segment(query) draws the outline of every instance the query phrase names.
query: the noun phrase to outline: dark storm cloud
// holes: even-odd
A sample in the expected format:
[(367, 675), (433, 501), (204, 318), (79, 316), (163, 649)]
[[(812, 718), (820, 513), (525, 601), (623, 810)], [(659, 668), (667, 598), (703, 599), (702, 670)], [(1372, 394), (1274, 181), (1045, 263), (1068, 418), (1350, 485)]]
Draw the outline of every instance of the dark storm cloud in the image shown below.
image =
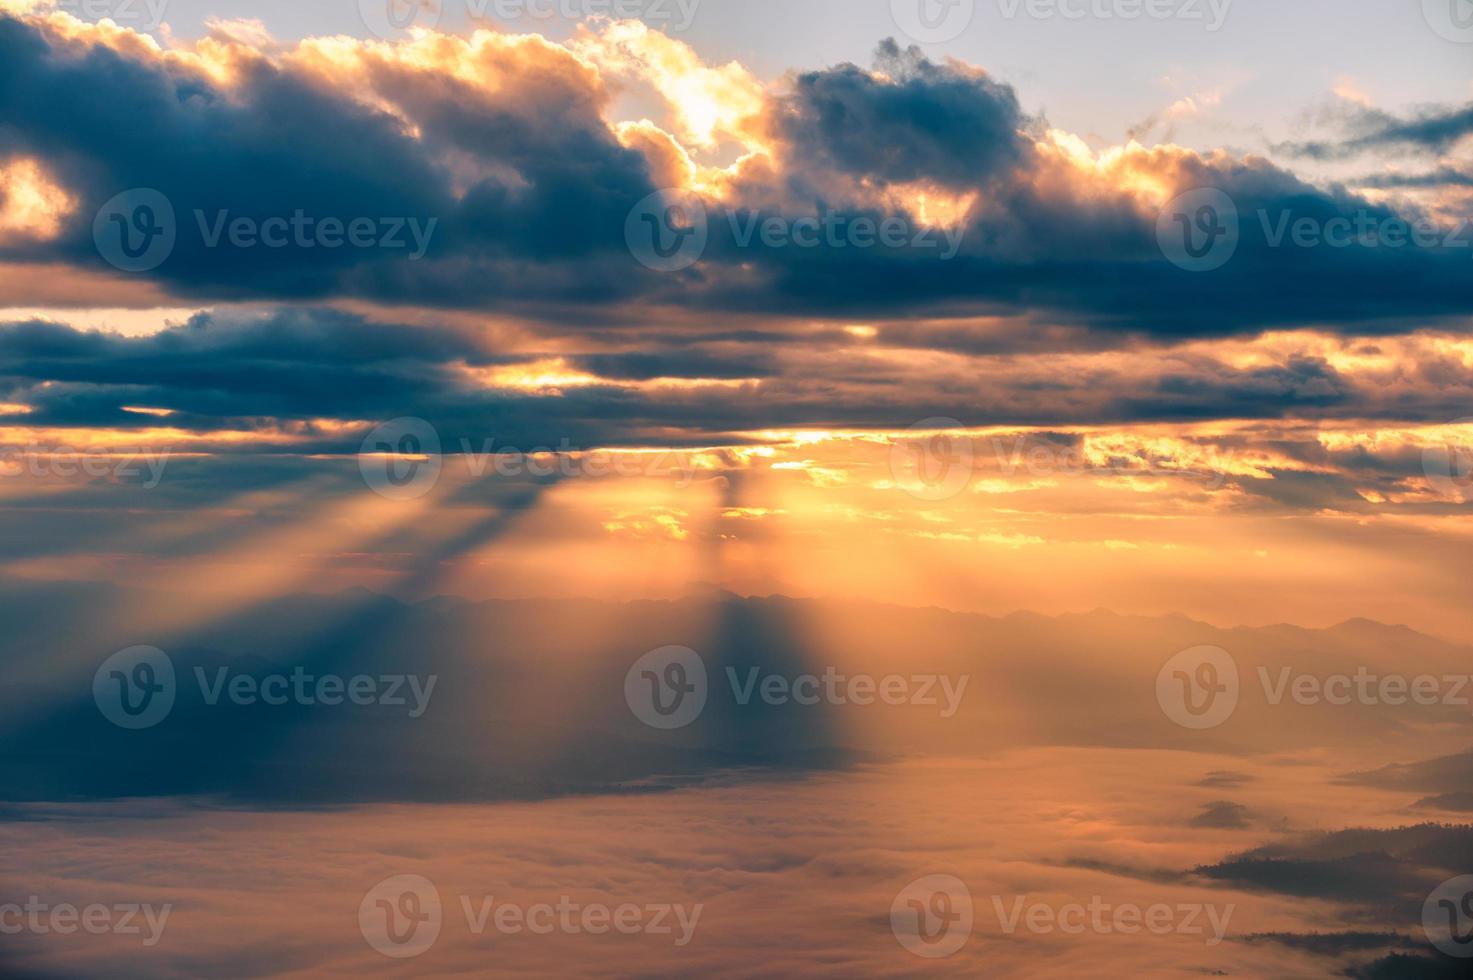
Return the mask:
[(1448, 166), (1430, 172), (1413, 174), (1374, 174), (1355, 180), (1354, 185), (1358, 187), (1385, 189), (1410, 188), (1434, 188), (1451, 187), (1460, 188), (1473, 187), (1473, 173)]
[(387, 93), (419, 127), (423, 153), (450, 148), (516, 175), (515, 179), (490, 176), (475, 183), (450, 213), (444, 235), (449, 252), (546, 262), (567, 260), (623, 248), (622, 228), (632, 203), (654, 190), (643, 155), (619, 145), (600, 116), (596, 93), (551, 58), (519, 61), (511, 90), (494, 98), (451, 76), (384, 65), (373, 68), (374, 87)]
[[(1429, 232), (1418, 246), (1404, 241), (1418, 217), (1370, 202), (1342, 188), (1320, 189), (1262, 159), (1207, 158), (1168, 148), (1132, 151), (1130, 172), (1151, 174), (1180, 193), (1209, 188), (1225, 192), (1237, 210), (1238, 241), (1231, 258), (1213, 271), (1190, 271), (1166, 261), (1156, 218), (1106, 176), (1096, 185), (1035, 143), (1012, 89), (960, 65), (938, 65), (887, 43), (881, 47), (874, 74), (846, 65), (797, 77), (794, 93), (777, 102), (772, 113), (783, 140), (782, 188), (800, 201), (789, 208), (744, 209), (715, 219), (706, 263), (657, 294), (657, 300), (717, 310), (820, 315), (975, 316), (1032, 311), (1050, 322), (1174, 337), (1224, 335), (1277, 326), (1332, 325), (1349, 332), (1405, 331), (1473, 310), (1473, 279), (1466, 274), (1473, 247), (1455, 227)], [(741, 248), (732, 230), (801, 212), (801, 198), (837, 209), (843, 221), (884, 219), (883, 209), (836, 203), (844, 183), (836, 175), (884, 186), (919, 182), (978, 192), (957, 233), (957, 254), (947, 261), (940, 248)], [(1306, 221), (1321, 237), (1307, 246), (1287, 231)], [(1330, 241), (1341, 227), (1372, 229), (1350, 241)], [(751, 197), (770, 197), (774, 188), (747, 188)], [(1166, 235), (1179, 234), (1167, 215)]]
[(756, 352), (726, 355), (688, 350), (657, 352), (632, 352), (582, 355), (572, 359), (577, 366), (601, 377), (619, 380), (642, 381), (664, 378), (703, 379), (723, 380), (773, 377), (780, 373), (774, 359)]
[[(83, 198), (76, 219), (48, 256), (100, 267), (91, 238), (92, 216), (109, 197), (133, 187), (159, 188), (173, 202), (183, 230), (193, 225), (189, 209), (228, 209), (233, 216), (289, 215), (303, 206), (322, 216), (445, 215), (451, 207), (445, 177), (383, 113), (366, 110), (263, 61), (245, 64), (239, 92), (231, 95), (212, 85), (204, 75), (158, 61), (125, 55), (105, 46), (64, 44), (11, 17), (0, 18), (0, 147), (8, 153), (37, 154), (55, 168), (65, 187)], [(263, 288), (289, 295), (323, 291), (346, 264), (364, 257), (357, 250), (261, 250), (235, 250), (230, 264), (241, 293)], [(164, 273), (175, 287), (210, 286), (229, 292), (233, 279), (197, 237), (183, 233)]]
[[(105, 269), (92, 240), (92, 217), (108, 198), (135, 187), (161, 191), (175, 211), (178, 243), (154, 275), (184, 295), (302, 297), (346, 294), (458, 304), (510, 299), (520, 294), (604, 296), (618, 285), (615, 277), (557, 264), (596, 251), (623, 250), (622, 222), (632, 203), (653, 190), (644, 157), (617, 144), (586, 87), (554, 78), (557, 65), (524, 64), (511, 89), (494, 99), (445, 74), (380, 67), (370, 74), (420, 130), (412, 137), (389, 111), (366, 107), (307, 71), (243, 57), (238, 81), (228, 89), (188, 66), (100, 45), (63, 41), (13, 17), (0, 17), (0, 155), (38, 155), (81, 202), (59, 241), (9, 253), (23, 259), (58, 259)], [(299, 211), (315, 221), (368, 219), (384, 222), (374, 240), (404, 240), (404, 248), (302, 245), (236, 247), (217, 231), (240, 219), (292, 218)], [(485, 175), (456, 194), (447, 158), (453, 152), (471, 154)], [(413, 229), (429, 230), (427, 258), (420, 264), (406, 258), (418, 250)], [(513, 277), (508, 257), (546, 264)]]
[(1291, 357), (1286, 364), (1225, 373), (1215, 378), (1204, 377), (1201, 371), (1161, 375), (1142, 397), (1131, 403), (1141, 413), (1171, 405), (1184, 418), (1205, 411), (1201, 417), (1219, 417), (1225, 404), (1237, 405), (1234, 415), (1256, 415), (1259, 406), (1335, 407), (1355, 398), (1352, 384), (1322, 360), (1305, 357)]
[(366, 412), (372, 417), (397, 400), (432, 400), (444, 388), (443, 367), (450, 358), (477, 360), (480, 353), (467, 342), (440, 330), (384, 327), (332, 311), (289, 312), (217, 325), (209, 315), (196, 316), (189, 324), (143, 338), (79, 332), (51, 323), (31, 322), (0, 326), (0, 376), (17, 384), (34, 385), (28, 399), (34, 410), (26, 420), (39, 425), (143, 427), (158, 420), (123, 411), (123, 405), (175, 410), (169, 424), (185, 428), (209, 428), (230, 421), (349, 417)]
[(1347, 139), (1335, 142), (1316, 141), (1284, 144), (1279, 149), (1298, 155), (1318, 159), (1341, 159), (1376, 150), (1408, 150), (1443, 153), (1473, 133), (1473, 103), (1460, 106), (1435, 106), (1401, 116), (1370, 107), (1350, 106), (1332, 114), (1351, 134)]
[[(221, 442), (211, 448), (221, 452), (288, 450), (295, 453), (357, 453), (363, 432), (324, 432), (317, 422), (381, 421), (408, 415), (428, 419), (440, 429), (449, 453), (466, 441), (479, 452), (492, 434), (498, 447), (571, 447), (698, 443), (717, 430), (766, 427), (804, 410), (797, 392), (766, 405), (716, 390), (642, 391), (620, 383), (655, 378), (741, 378), (773, 375), (775, 368), (760, 351), (693, 351), (670, 348), (571, 357), (572, 364), (601, 371), (610, 381), (551, 392), (487, 386), (474, 378), (475, 369), (536, 362), (537, 354), (515, 357), (494, 353), (474, 334), (430, 326), (386, 325), (327, 308), (286, 309), (263, 314), (197, 315), (188, 322), (142, 338), (78, 331), (62, 324), (34, 321), (0, 325), (0, 392), (29, 406), (32, 411), (14, 418), (29, 427), (147, 429), (159, 426), (204, 433), (226, 429), (255, 433), (249, 447)], [(170, 411), (166, 419), (130, 410), (140, 407)]]
[[(1121, 219), (1105, 221), (1089, 202), (1061, 201), (1025, 188), (991, 213), (977, 213), (963, 253), (970, 261), (973, 244), (999, 235), (1023, 248), (1049, 247), (1019, 268), (978, 267), (977, 291), (996, 290), (999, 277), (1009, 284), (1018, 302), (1051, 307), (1089, 323), (1175, 336), (1231, 334), (1252, 328), (1312, 323), (1333, 324), (1348, 332), (1407, 329), (1473, 308), (1473, 280), (1468, 276), (1469, 248), (1390, 246), (1380, 244), (1335, 246), (1322, 236), (1303, 246), (1286, 232), (1301, 223), (1321, 234), (1336, 227), (1404, 228), (1405, 218), (1389, 207), (1372, 204), (1342, 190), (1322, 191), (1262, 160), (1205, 162), (1191, 158), (1180, 161), (1179, 188), (1212, 188), (1226, 194), (1236, 207), (1239, 238), (1232, 256), (1214, 271), (1189, 271), (1163, 261), (1155, 228)], [(1166, 234), (1182, 234), (1168, 224)]]
[[(245, 299), (351, 297), (424, 306), (501, 311), (564, 323), (628, 322), (675, 310), (693, 332), (715, 315), (936, 318), (1022, 313), (1065, 326), (1176, 337), (1223, 335), (1310, 324), (1352, 332), (1405, 331), (1473, 311), (1469, 247), (1300, 246), (1280, 236), (1288, 221), (1394, 223), (1405, 217), (1340, 189), (1320, 189), (1263, 160), (1134, 147), (1101, 171), (1050, 144), (1044, 123), (1024, 114), (1014, 89), (967, 65), (936, 62), (887, 40), (870, 71), (849, 64), (801, 74), (769, 93), (753, 124), (771, 140), (771, 159), (734, 174), (726, 198), (708, 201), (710, 240), (698, 265), (669, 275), (636, 263), (625, 240), (625, 219), (656, 185), (647, 151), (624, 145), (605, 119), (612, 96), (599, 72), (564, 48), (538, 41), (448, 39), (435, 57), (396, 58), (395, 49), (354, 47), (341, 64), (315, 51), (262, 52), (234, 38), (229, 83), (183, 58), (85, 36), (66, 38), (37, 18), (0, 20), (0, 155), (35, 156), (79, 203), (55, 240), (8, 248), (0, 257), (106, 269), (92, 242), (92, 220), (102, 202), (130, 187), (157, 188), (176, 210), (178, 239), (172, 254), (146, 276), (180, 296)], [(1188, 271), (1166, 260), (1154, 206), (1126, 190), (1137, 176), (1174, 194), (1206, 187), (1227, 193), (1240, 213), (1241, 239), (1231, 260), (1213, 272)], [(407, 248), (208, 245), (223, 222), (293, 217), (435, 222), (416, 261)], [(1434, 147), (1456, 137), (1468, 114), (1452, 111), (1382, 126), (1384, 138)], [(768, 219), (828, 221), (841, 235), (810, 247), (749, 237), (752, 226)], [(967, 203), (951, 227), (934, 228), (912, 216), (914, 187), (940, 188)], [(894, 219), (905, 231), (895, 242), (857, 244), (851, 229)]]
[[(558, 354), (501, 351), (477, 331), (426, 324), (400, 326), (321, 306), (206, 314), (151, 335), (127, 337), (41, 321), (0, 324), (0, 402), (18, 406), (5, 420), (37, 431), (79, 429), (148, 430), (162, 426), (192, 433), (247, 432), (249, 442), (209, 442), (217, 452), (353, 453), (370, 423), (412, 415), (437, 425), (451, 453), (466, 439), (477, 449), (493, 433), (500, 446), (589, 448), (636, 445), (724, 446), (748, 441), (740, 433), (800, 426), (891, 429), (925, 417), (952, 417), (971, 425), (1057, 426), (1196, 422), (1215, 419), (1378, 418), (1446, 423), (1473, 394), (1473, 375), (1463, 365), (1423, 358), (1389, 385), (1383, 379), (1338, 371), (1322, 358), (1285, 353), (1280, 364), (1237, 365), (1206, 353), (1169, 355), (1152, 348), (1100, 352), (1082, 369), (1090, 383), (1081, 391), (1030, 352), (934, 363), (923, 350), (858, 339), (841, 331), (791, 334), (776, 342), (765, 332), (728, 332), (709, 342), (663, 331), (601, 334), (580, 348), (564, 337)], [(1332, 449), (1302, 433), (1217, 435), (1204, 447), (1234, 452), (1265, 448), (1302, 468), (1236, 480), (1243, 490), (1267, 500), (1360, 508), (1358, 488), (1375, 487), (1388, 494), (1425, 474), (1418, 446)], [(574, 384), (522, 385), (496, 379), (510, 377), (583, 372)], [(1022, 442), (1077, 450), (1079, 436), (1045, 429)]]
[(1000, 170), (1010, 170), (1026, 158), (1031, 144), (1018, 133), (1028, 124), (1013, 88), (978, 73), (971, 74), (927, 61), (916, 49), (902, 50), (893, 39), (880, 44), (874, 68), (885, 77), (850, 64), (796, 76), (793, 93), (779, 100), (773, 111), (773, 121), (800, 166), (819, 164), (847, 173), (902, 183), (927, 179), (953, 188), (972, 188)]

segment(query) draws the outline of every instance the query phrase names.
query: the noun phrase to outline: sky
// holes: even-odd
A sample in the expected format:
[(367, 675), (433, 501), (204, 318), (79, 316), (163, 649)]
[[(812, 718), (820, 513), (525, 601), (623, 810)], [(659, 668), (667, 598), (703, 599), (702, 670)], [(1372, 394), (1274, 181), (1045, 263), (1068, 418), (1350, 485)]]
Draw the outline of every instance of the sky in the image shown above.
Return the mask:
[[(928, 54), (979, 64), (1028, 93), (1029, 105), (1071, 131), (1114, 139), (1174, 100), (1216, 90), (1232, 93), (1187, 144), (1206, 149), (1226, 141), (1247, 148), (1254, 134), (1292, 129), (1298, 115), (1322, 103), (1337, 85), (1355, 85), (1382, 106), (1406, 106), (1445, 101), (1469, 94), (1465, 51), (1453, 43), (1434, 43), (1417, 3), (1389, 4), (1311, 0), (1289, 4), (1235, 0), (1215, 9), (1206, 2), (1186, 7), (1183, 18), (1067, 18), (1063, 13), (1089, 9), (1088, 4), (1064, 4), (1053, 17), (1030, 17), (1025, 6), (982, 0), (969, 24), (953, 39), (924, 44)], [(702, 0), (680, 36), (711, 62), (739, 61), (764, 80), (778, 79), (790, 69), (815, 69), (842, 62), (866, 63), (878, 38), (901, 32), (888, 0), (817, 0), (801, 4), (762, 0), (742, 4)], [(323, 34), (367, 35), (368, 31), (354, 4), (171, 0), (164, 19), (175, 37), (192, 40), (204, 35), (209, 19), (259, 19), (274, 36), (287, 39)], [(527, 7), (486, 5), (487, 22), (513, 28), (529, 25), (558, 40), (570, 36), (574, 22), (563, 16), (495, 17)], [(655, 26), (686, 21), (673, 0), (632, 9), (653, 11), (643, 19)], [(473, 21), (467, 4), (445, 2), (437, 24), (462, 31)]]
[[(0, 155), (0, 439), (6, 452), (4, 573), (21, 579), (135, 581), (266, 594), (285, 586), (370, 587), (395, 594), (673, 596), (693, 587), (882, 599), (976, 610), (1183, 612), (1221, 623), (1330, 625), (1361, 613), (1452, 636), (1473, 624), (1456, 595), (1468, 571), (1473, 266), (1473, 97), (1457, 6), (1305, 3), (1058, 4), (649, 4), (623, 20), (568, 2), (550, 17), (513, 5), (134, 3), (73, 5), (6, 0)], [(627, 575), (618, 556), (638, 552), (641, 574)]]
[[(1372, 980), (1463, 976), (1473, 910), (1473, 754), (1468, 753), (1473, 502), (1473, 5), (1467, 0), (362, 0), (0, 0), (0, 966), (25, 977), (431, 975), (848, 976), (1344, 976)], [(603, 910), (678, 908), (683, 932), (505, 931), (488, 910), (572, 902)], [(16, 916), (42, 900), (111, 912), (144, 902), (157, 944), (119, 928), (68, 934)], [(1047, 929), (1010, 908), (1066, 919), (1104, 901), (1137, 915), (1186, 911), (1215, 930)]]

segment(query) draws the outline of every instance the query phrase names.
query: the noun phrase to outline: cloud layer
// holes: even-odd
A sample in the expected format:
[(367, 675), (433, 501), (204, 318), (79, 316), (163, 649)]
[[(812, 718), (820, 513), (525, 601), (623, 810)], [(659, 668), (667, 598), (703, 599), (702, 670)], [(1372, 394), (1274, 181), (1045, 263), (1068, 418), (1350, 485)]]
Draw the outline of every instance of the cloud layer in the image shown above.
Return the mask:
[[(0, 20), (1, 156), (42, 168), (53, 203), (70, 202), (54, 231), (9, 240), (7, 258), (105, 270), (92, 236), (97, 210), (121, 191), (153, 187), (171, 204), (178, 231), (172, 254), (146, 274), (174, 295), (204, 299), (354, 298), (395, 304), (517, 312), (534, 318), (641, 316), (658, 309), (681, 311), (686, 320), (724, 314), (824, 316), (1024, 313), (1101, 329), (1174, 337), (1227, 334), (1311, 323), (1348, 331), (1404, 331), (1469, 314), (1468, 248), (1388, 245), (1359, 235), (1340, 246), (1286, 244), (1274, 230), (1287, 222), (1369, 222), (1378, 229), (1424, 218), (1417, 210), (1313, 185), (1263, 159), (1132, 144), (1098, 151), (1024, 110), (1021, 95), (979, 69), (883, 42), (871, 68), (845, 64), (763, 85), (738, 65), (708, 67), (683, 43), (623, 21), (558, 46), (535, 36), (418, 34), (398, 44), (323, 37), (286, 47), (228, 23), (194, 46), (162, 49), (146, 38), (54, 13)], [(673, 187), (698, 197), (709, 216), (709, 239), (698, 263), (678, 273), (652, 272), (632, 255), (625, 222), (652, 192)], [(1210, 274), (1179, 267), (1157, 234), (1176, 197), (1204, 187), (1228, 194), (1240, 214), (1240, 236), (1232, 260)], [(434, 223), (418, 261), (363, 230), (362, 245), (329, 246), (309, 235), (272, 248), (228, 230), (239, 220), (256, 230), (301, 214), (340, 242), (352, 221)], [(1364, 139), (1445, 149), (1466, 133), (1466, 110), (1445, 109), (1411, 120), (1384, 120)], [(658, 120), (624, 118), (620, 98), (637, 90), (658, 110)], [(838, 230), (801, 244), (813, 222)], [(774, 221), (781, 236), (750, 232)], [(887, 221), (897, 234), (875, 240)]]

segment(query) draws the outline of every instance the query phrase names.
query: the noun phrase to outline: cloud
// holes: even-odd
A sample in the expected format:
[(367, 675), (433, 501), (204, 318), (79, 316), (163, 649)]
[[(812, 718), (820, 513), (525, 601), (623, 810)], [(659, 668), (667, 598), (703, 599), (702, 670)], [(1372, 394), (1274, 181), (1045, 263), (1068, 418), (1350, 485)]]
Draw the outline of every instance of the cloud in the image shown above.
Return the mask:
[[(1337, 188), (1319, 188), (1264, 160), (1134, 143), (1097, 152), (1025, 111), (1016, 91), (976, 68), (883, 42), (870, 69), (848, 64), (792, 75), (765, 88), (739, 65), (707, 67), (687, 44), (621, 21), (559, 46), (534, 35), (420, 33), (397, 44), (316, 37), (290, 47), (224, 26), (193, 46), (164, 46), (121, 29), (83, 24), (61, 13), (0, 18), (0, 108), (9, 123), (0, 137), (0, 158), (26, 161), (75, 206), (47, 213), (55, 232), (0, 247), (3, 259), (107, 270), (93, 243), (93, 219), (103, 202), (130, 188), (157, 188), (176, 212), (174, 251), (144, 276), (174, 296), (211, 300), (332, 299), (496, 312), (544, 323), (635, 321), (673, 315), (691, 332), (718, 316), (829, 318), (1027, 316), (1055, 324), (1171, 338), (1236, 334), (1311, 323), (1347, 332), (1406, 331), (1470, 313), (1473, 296), (1462, 255), (1449, 248), (1285, 247), (1272, 232), (1280, 222), (1415, 219)], [(673, 180), (700, 197), (708, 213), (710, 238), (700, 262), (678, 274), (655, 273), (633, 259), (625, 221), (651, 192)], [(1168, 262), (1156, 233), (1162, 209), (1181, 192), (1212, 186), (1236, 201), (1242, 238), (1230, 263), (1212, 274), (1191, 273)], [(660, 120), (618, 118), (616, 83), (653, 87), (666, 109)], [(1386, 128), (1403, 140), (1451, 140), (1464, 117), (1453, 112)], [(249, 230), (298, 217), (318, 230), (268, 248)], [(383, 233), (329, 248), (312, 235), (358, 219)], [(753, 232), (765, 224), (830, 229), (811, 247)], [(409, 228), (422, 249), (389, 248)], [(903, 230), (880, 240), (865, 228)]]
[(1201, 787), (1208, 788), (1234, 788), (1248, 784), (1253, 781), (1253, 777), (1247, 774), (1229, 771), (1219, 771), (1210, 773), (1196, 784)]
[(1467, 960), (1441, 955), (1431, 957), (1420, 955), (1393, 954), (1372, 963), (1354, 967), (1346, 974), (1356, 980), (1457, 980), (1467, 974)]
[(1412, 804), (1414, 808), (1466, 813), (1473, 813), (1473, 791), (1459, 791), (1423, 798)]
[(990, 178), (1013, 171), (1030, 157), (1031, 143), (1020, 131), (1029, 126), (1012, 87), (995, 81), (982, 72), (965, 69), (955, 63), (941, 66), (926, 59), (917, 48), (902, 49), (891, 39), (880, 44), (872, 71), (849, 64), (797, 75), (792, 81), (791, 91), (777, 99), (770, 117), (782, 140), (789, 165), (795, 169), (828, 168), (852, 176), (875, 179), (891, 185), (930, 181), (945, 187), (970, 190), (988, 184)]
[(1473, 752), (1465, 752), (1406, 764), (1394, 764), (1375, 770), (1353, 773), (1345, 777), (1347, 783), (1403, 791), (1455, 796), (1473, 792)]
[(1330, 956), (1365, 950), (1381, 950), (1410, 944), (1404, 935), (1393, 932), (1336, 932), (1330, 933), (1296, 934), (1261, 934), (1245, 937), (1245, 942), (1270, 942), (1293, 948), (1310, 950), (1322, 955)]
[(1203, 805), (1203, 812), (1191, 820), (1191, 826), (1196, 827), (1233, 830), (1238, 829), (1245, 829), (1250, 826), (1249, 809), (1239, 804), (1227, 801), (1220, 801)]
[(1423, 153), (1446, 153), (1473, 133), (1473, 103), (1457, 106), (1434, 106), (1400, 116), (1352, 101), (1346, 101), (1330, 113), (1351, 135), (1338, 142), (1307, 142), (1283, 144), (1280, 149), (1298, 155), (1322, 160), (1347, 158), (1371, 151), (1410, 150)]
[[(386, 420), (412, 416), (432, 423), (457, 473), (490, 450), (680, 449), (681, 466), (709, 479), (797, 480), (829, 488), (829, 500), (873, 512), (893, 508), (890, 451), (912, 420), (949, 416), (961, 422), (973, 450), (972, 486), (990, 493), (1026, 493), (1028, 504), (1111, 515), (1159, 504), (1163, 493), (1191, 512), (1343, 514), (1382, 519), (1454, 516), (1460, 504), (1428, 479), (1426, 453), (1464, 442), (1469, 433), (1448, 424), (1473, 398), (1473, 347), (1456, 337), (1432, 335), (1350, 342), (1322, 332), (1169, 346), (1135, 344), (1041, 357), (1029, 346), (954, 343), (951, 333), (884, 324), (859, 334), (835, 327), (785, 323), (694, 337), (665, 325), (619, 329), (499, 332), (427, 311), (405, 323), (325, 306), (223, 308), (150, 333), (126, 336), (36, 319), (0, 325), (0, 449), (14, 456), (23, 446), (170, 452), (168, 485), (150, 500), (195, 493), (222, 480), (260, 486), (350, 474), (365, 436)], [(1005, 528), (969, 513), (962, 526), (940, 529), (984, 542), (1051, 540), (1057, 528)], [(98, 506), (129, 489), (100, 483), (72, 489)], [(13, 505), (45, 495), (12, 481)], [(1135, 532), (1116, 527), (1108, 541), (1133, 541)], [(1088, 379), (1060, 398), (1064, 378)], [(804, 439), (795, 429), (822, 430)]]
[[(149, 952), (119, 936), (81, 943), (28, 934), (6, 945), (7, 966), (29, 975), (187, 977), (226, 972), (370, 972), (386, 962), (361, 937), (353, 916), (366, 892), (388, 876), (419, 873), (435, 884), (445, 912), (439, 939), (414, 965), (417, 972), (511, 975), (693, 975), (733, 978), (749, 973), (752, 950), (782, 950), (785, 976), (912, 976), (918, 961), (896, 943), (888, 912), (898, 892), (920, 876), (945, 871), (968, 885), (975, 914), (970, 941), (941, 967), (958, 975), (1032, 976), (1042, 961), (1066, 975), (1337, 975), (1381, 951), (1426, 950), (1411, 915), (1355, 928), (1344, 921), (1380, 897), (1369, 893), (1326, 903), (1246, 891), (1149, 870), (1180, 867), (1227, 844), (1233, 832), (1172, 830), (1179, 801), (1173, 791), (1213, 758), (1199, 754), (1069, 748), (864, 766), (848, 772), (756, 779), (749, 773), (658, 794), (574, 796), (528, 804), (243, 809), (200, 801), (47, 804), (37, 809), (52, 822), (0, 824), (11, 889), (57, 901), (125, 901), (175, 904), (163, 942)], [(489, 895), (497, 902), (703, 903), (693, 943), (676, 949), (670, 936), (537, 935), (468, 930), (461, 896), (475, 908)], [(1021, 926), (1006, 932), (1002, 917), (1018, 899), (1054, 909), (1097, 902), (1115, 906), (1232, 909), (1225, 942), (1209, 947), (1200, 934), (1169, 937), (1086, 928), (1078, 934)], [(1304, 825), (1377, 813), (1374, 795), (1325, 796), (1324, 766), (1275, 774), (1272, 767), (1253, 767)], [(988, 815), (987, 846), (978, 846), (976, 814)], [(1104, 866), (1070, 858), (1114, 857)], [(650, 825), (667, 829), (652, 843)]]
[(1370, 175), (1354, 180), (1354, 186), (1381, 189), (1416, 188), (1464, 188), (1473, 187), (1473, 172), (1451, 166), (1443, 166), (1433, 171), (1418, 173), (1386, 173)]
[(1334, 899), (1361, 904), (1401, 921), (1416, 922), (1427, 894), (1473, 856), (1473, 826), (1424, 824), (1388, 829), (1349, 829), (1268, 845), (1196, 870), (1208, 878), (1288, 895)]
[[(557, 419), (580, 416), (614, 426), (634, 416), (657, 418), (695, 435), (809, 424), (893, 427), (897, 421), (948, 415), (973, 425), (1097, 425), (1232, 418), (1358, 418), (1440, 424), (1457, 417), (1473, 393), (1473, 349), (1452, 337), (1388, 338), (1371, 345), (1320, 334), (1178, 348), (1135, 345), (1056, 356), (1064, 371), (1093, 379), (1091, 386), (1060, 402), (1048, 384), (1054, 373), (1027, 344), (1016, 350), (953, 342), (949, 334), (883, 326), (873, 338), (797, 325), (693, 337), (664, 329), (598, 332), (568, 330), (555, 337), (496, 340), (450, 319), (430, 315), (411, 325), (324, 307), (273, 307), (202, 314), (153, 334), (131, 337), (85, 332), (49, 320), (0, 324), (0, 379), (6, 400), (30, 405), (29, 424), (79, 425), (141, 421), (88, 415), (79, 399), (115, 398), (114, 407), (145, 404), (177, 410), (187, 428), (240, 417), (369, 419), (448, 411), (486, 417), (498, 407), (540, 400), (553, 414), (539, 439), (567, 434)], [(1392, 459), (1377, 454), (1345, 458), (1363, 469), (1419, 473), (1421, 458)], [(761, 403), (744, 397), (742, 385), (763, 390)], [(546, 401), (544, 389), (560, 391), (561, 403)], [(812, 384), (825, 386), (824, 401), (815, 400)]]

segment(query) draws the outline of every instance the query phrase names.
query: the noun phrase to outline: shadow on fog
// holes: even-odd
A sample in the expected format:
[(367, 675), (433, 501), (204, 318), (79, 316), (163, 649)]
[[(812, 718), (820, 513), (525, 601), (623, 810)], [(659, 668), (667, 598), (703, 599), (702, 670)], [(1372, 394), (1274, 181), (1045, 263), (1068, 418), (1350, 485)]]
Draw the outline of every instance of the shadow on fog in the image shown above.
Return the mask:
[[(483, 801), (611, 791), (647, 791), (743, 770), (800, 773), (903, 755), (979, 755), (1032, 744), (1182, 749), (1250, 755), (1319, 747), (1332, 749), (1349, 772), (1388, 740), (1413, 737), (1450, 755), (1467, 747), (1444, 734), (1467, 717), (1459, 708), (1273, 707), (1246, 693), (1237, 714), (1217, 731), (1189, 732), (1170, 723), (1155, 700), (1155, 674), (1176, 651), (1217, 643), (1238, 657), (1249, 692), (1257, 664), (1321, 672), (1394, 661), (1434, 672), (1469, 663), (1468, 651), (1400, 628), (1353, 622), (1324, 631), (1287, 627), (1223, 630), (1181, 618), (1141, 619), (1101, 613), (1053, 618), (1024, 614), (1000, 618), (849, 602), (740, 598), (723, 592), (673, 601), (516, 600), (473, 603), (445, 597), (412, 604), (363, 591), (279, 598), (168, 640), (116, 634), (95, 612), (158, 599), (108, 586), (0, 586), (1, 659), (13, 677), (44, 677), (0, 692), (0, 801), (61, 801), (190, 795), (285, 807), (380, 801)], [(136, 644), (163, 646), (175, 665), (178, 692), (171, 713), (153, 728), (126, 732), (107, 721), (93, 700), (93, 674), (110, 654)], [(831, 666), (842, 676), (939, 675), (969, 681), (956, 713), (947, 717), (936, 704), (773, 703), (760, 695), (766, 679), (821, 675)], [(701, 653), (710, 692), (703, 712), (687, 727), (665, 732), (643, 724), (625, 699), (625, 676), (642, 654), (676, 644)], [(291, 697), (282, 705), (236, 702), (231, 685), (300, 673), (310, 691), (321, 676), (374, 678), (375, 703), (325, 705)], [(1424, 792), (1473, 791), (1464, 777), (1425, 782)]]
[[(466, 602), (442, 598), (411, 605), (361, 590), (336, 596), (283, 598), (191, 632), (168, 645), (176, 676), (176, 702), (165, 719), (147, 730), (125, 731), (106, 720), (93, 699), (92, 676), (76, 672), (9, 696), (50, 706), (26, 722), (0, 723), (0, 800), (53, 801), (199, 795), (277, 806), (390, 801), (467, 801), (538, 798), (572, 793), (646, 789), (721, 771), (758, 767), (796, 770), (845, 764), (861, 754), (832, 742), (824, 707), (784, 712), (756, 699), (744, 707), (725, 695), (724, 668), (791, 674), (805, 659), (783, 614), (750, 609), (734, 598), (719, 602), (713, 637), (710, 602), (605, 604), (579, 601)], [(87, 667), (93, 671), (120, 643), (85, 613), (120, 598), (109, 586), (6, 593), (0, 607), (15, 626), (5, 641), (6, 659), (48, 657), (48, 649), (94, 650)], [(685, 730), (661, 733), (640, 723), (624, 699), (624, 675), (641, 653), (675, 643), (700, 649), (710, 667), (713, 688), (707, 711)], [(317, 677), (373, 677), (384, 704), (313, 704)], [(240, 703), (229, 692), (239, 678), (286, 677), (292, 686), (300, 673), (309, 698), (300, 700), (291, 685), (286, 704)]]

